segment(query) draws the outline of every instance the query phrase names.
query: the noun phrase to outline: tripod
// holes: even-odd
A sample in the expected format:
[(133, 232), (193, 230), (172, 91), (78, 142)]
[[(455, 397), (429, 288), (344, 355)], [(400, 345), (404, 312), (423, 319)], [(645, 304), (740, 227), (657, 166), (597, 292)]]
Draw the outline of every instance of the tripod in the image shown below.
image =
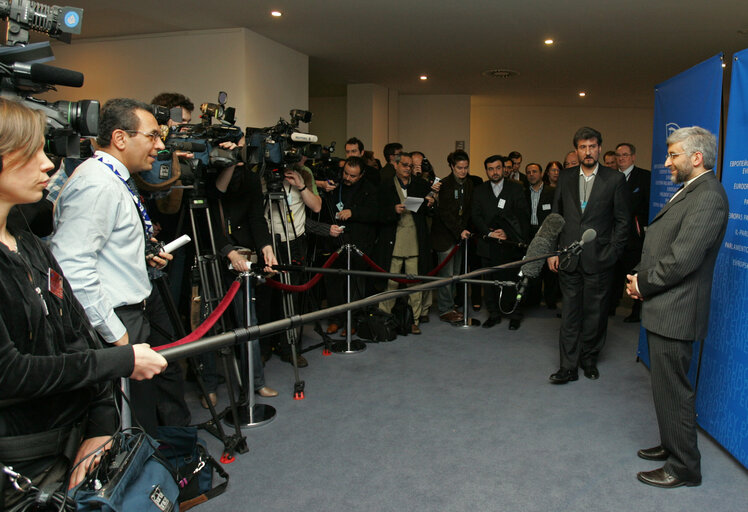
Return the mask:
[[(288, 263), (292, 262), (292, 255), (289, 232), (289, 223), (295, 241), (298, 237), (293, 221), (293, 217), (286, 193), (283, 189), (283, 182), (280, 182), (281, 190), (275, 190), (276, 186), (269, 186), (265, 202), (265, 208), (269, 212), (271, 237), (274, 254), (281, 258), (281, 254), (278, 250), (277, 241), (285, 242), (285, 258)], [(291, 360), (294, 371), (294, 400), (304, 399), (304, 391), (305, 383), (300, 378), (297, 359), (297, 346), (301, 338), (302, 328), (292, 328), (285, 332), (286, 341), (290, 344)], [(290, 293), (282, 291), (281, 296), (284, 318), (290, 318), (296, 315), (293, 297)], [(280, 276), (281, 282), (287, 285), (291, 284), (290, 275), (283, 272)], [(279, 232), (276, 239), (276, 219), (280, 219), (279, 223), (283, 231), (282, 236)]]
[[(194, 241), (196, 266), (200, 284), (203, 312), (213, 311), (224, 295), (224, 291), (216, 248), (211, 215), (207, 199), (196, 192), (197, 188), (193, 188), (189, 201), (189, 212)], [(222, 349), (217, 352), (222, 362), (230, 406), (221, 413), (217, 414), (211, 401), (205, 393), (206, 402), (211, 412), (212, 419), (198, 426), (224, 442), (226, 456), (231, 457), (235, 450), (242, 454), (248, 451), (246, 440), (241, 431), (239, 421), (234, 421), (234, 434), (227, 436), (220, 425), (220, 421), (230, 409), (233, 418), (239, 418), (238, 405), (234, 397), (235, 383), (239, 381), (237, 363), (231, 349)], [(225, 320), (221, 317), (219, 324), (221, 333), (226, 331)], [(207, 240), (207, 247), (202, 246)]]

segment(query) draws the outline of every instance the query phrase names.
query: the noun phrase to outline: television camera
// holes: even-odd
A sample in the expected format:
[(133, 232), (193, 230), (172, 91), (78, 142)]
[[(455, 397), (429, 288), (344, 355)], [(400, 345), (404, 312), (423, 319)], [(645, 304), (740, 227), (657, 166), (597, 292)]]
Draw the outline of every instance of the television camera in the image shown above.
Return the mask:
[(312, 117), (312, 112), (293, 108), (290, 112), (290, 122), (281, 118), (275, 126), (263, 128), (247, 128), (246, 138), (247, 144), (247, 165), (257, 165), (259, 174), (265, 178), (268, 190), (272, 192), (281, 192), (285, 170), (301, 161), (305, 157), (311, 159), (321, 158), (322, 148), (317, 142), (317, 136), (301, 132), (298, 127), (300, 122), (309, 123)]
[(43, 64), (54, 59), (49, 42), (44, 42), (29, 44), (29, 31), (36, 31), (68, 43), (72, 34), (79, 34), (81, 30), (83, 10), (78, 8), (51, 6), (27, 0), (0, 0), (0, 19), (7, 21), (7, 44), (0, 46), (0, 96), (18, 101), (33, 109), (43, 111), (47, 117), (46, 152), (51, 155), (62, 157), (81, 157), (81, 137), (94, 137), (98, 134), (99, 102), (94, 100), (48, 102), (33, 97), (32, 95), (54, 90), (56, 85), (79, 87), (83, 85), (83, 73)]

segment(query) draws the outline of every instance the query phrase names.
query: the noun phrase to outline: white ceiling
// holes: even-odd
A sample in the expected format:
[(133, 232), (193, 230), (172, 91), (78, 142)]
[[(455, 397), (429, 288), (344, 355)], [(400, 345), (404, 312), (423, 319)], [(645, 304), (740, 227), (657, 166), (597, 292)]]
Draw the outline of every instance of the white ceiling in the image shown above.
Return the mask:
[[(347, 84), (375, 83), (409, 94), (461, 94), (498, 96), (508, 104), (573, 105), (583, 102), (590, 106), (652, 107), (654, 85), (718, 53), (731, 54), (748, 46), (748, 2), (744, 0), (629, 0), (621, 3), (608, 0), (526, 0), (522, 1), (474, 0), (459, 2), (447, 0), (270, 0), (70, 0), (70, 5), (84, 8), (83, 32), (79, 39), (218, 28), (244, 27), (310, 56), (310, 96), (344, 96)], [(507, 80), (484, 77), (480, 72), (493, 68), (519, 70), (520, 76)], [(276, 8), (285, 14), (280, 18), (272, 18), (269, 13)], [(550, 36), (557, 42), (549, 48), (542, 41)], [(215, 48), (216, 53), (231, 52), (230, 48)], [(420, 73), (430, 77), (426, 83), (419, 80)], [(580, 90), (588, 92), (585, 99), (577, 97)]]

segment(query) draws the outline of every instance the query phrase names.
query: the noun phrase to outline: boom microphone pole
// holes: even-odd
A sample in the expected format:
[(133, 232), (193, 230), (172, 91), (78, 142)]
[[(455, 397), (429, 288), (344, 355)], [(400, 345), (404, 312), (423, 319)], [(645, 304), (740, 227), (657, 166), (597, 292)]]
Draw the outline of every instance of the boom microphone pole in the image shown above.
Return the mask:
[(341, 314), (350, 310), (359, 309), (390, 299), (418, 292), (426, 291), (498, 270), (517, 267), (530, 262), (544, 260), (551, 256), (556, 256), (570, 251), (572, 247), (542, 255), (497, 266), (478, 269), (466, 274), (443, 278), (438, 280), (419, 284), (408, 288), (391, 290), (353, 302), (300, 315), (296, 314), (287, 318), (259, 325), (231, 330), (221, 334), (205, 338), (196, 342), (180, 344), (173, 344), (153, 348), (170, 362), (243, 342), (301, 326), (336, 314)]

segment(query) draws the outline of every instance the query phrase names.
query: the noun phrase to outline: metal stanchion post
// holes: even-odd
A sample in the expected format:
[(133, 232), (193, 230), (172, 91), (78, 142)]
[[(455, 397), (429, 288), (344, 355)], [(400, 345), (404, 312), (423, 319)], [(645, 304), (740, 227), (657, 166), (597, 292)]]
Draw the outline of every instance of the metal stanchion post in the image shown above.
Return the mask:
[[(360, 340), (352, 340), (352, 313), (350, 309), (346, 313), (346, 340), (335, 342), (331, 348), (331, 352), (338, 354), (356, 354), (362, 352), (366, 349), (366, 344)], [(346, 274), (347, 294), (347, 303), (351, 303), (351, 274)], [(351, 271), (351, 255), (352, 249), (351, 244), (346, 244), (347, 262), (347, 270)]]
[[(468, 282), (463, 283), (464, 289), (463, 312), (463, 324), (454, 324), (462, 328), (478, 327), (482, 324), (478, 319), (470, 318), (469, 313), (470, 309), (468, 299)], [(464, 247), (464, 254), (463, 258), (464, 274), (468, 274), (468, 245), (469, 247), (468, 239), (463, 239)]]
[[(253, 357), (252, 341), (248, 341), (242, 345), (242, 350), (246, 355), (247, 373), (244, 386), (247, 397), (247, 402), (237, 407), (239, 423), (240, 428), (250, 428), (264, 425), (275, 419), (276, 411), (274, 407), (266, 404), (255, 404)], [(242, 273), (245, 290), (245, 312), (246, 324), (248, 327), (252, 325), (252, 273), (248, 271)], [(224, 423), (234, 426), (233, 415), (230, 410), (225, 416)]]
[[(128, 400), (123, 399), (121, 406), (122, 429), (124, 430), (132, 427), (132, 416), (131, 411)], [(129, 400), (130, 398), (130, 393), (129, 378), (123, 377), (121, 380), (122, 394)]]

